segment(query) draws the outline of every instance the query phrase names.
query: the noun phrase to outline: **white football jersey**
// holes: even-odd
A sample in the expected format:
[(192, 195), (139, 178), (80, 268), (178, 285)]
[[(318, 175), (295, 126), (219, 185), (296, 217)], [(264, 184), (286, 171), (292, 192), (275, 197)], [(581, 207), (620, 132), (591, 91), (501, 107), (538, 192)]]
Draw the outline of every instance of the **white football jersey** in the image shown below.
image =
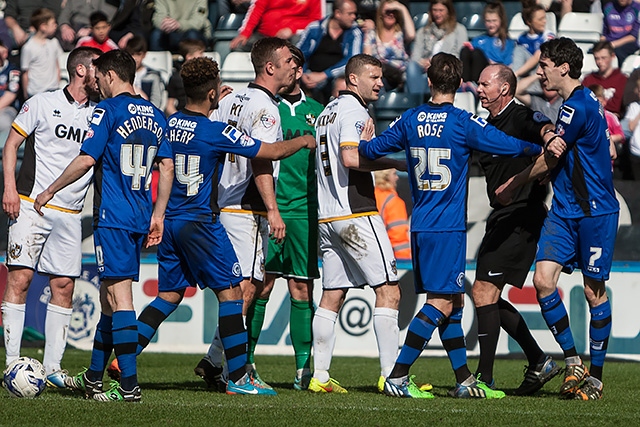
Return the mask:
[[(77, 103), (66, 89), (37, 94), (25, 102), (11, 127), (26, 138), (25, 154), (17, 181), (17, 190), (21, 196), (34, 199), (61, 175), (64, 170), (80, 152), (80, 148), (90, 125), (95, 103), (89, 102), (82, 104)], [(83, 177), (56, 193), (48, 205), (76, 211), (82, 210), (86, 193), (94, 171), (90, 170)]]
[(328, 104), (316, 121), (316, 138), (317, 144), (316, 155), (317, 159), (316, 163), (318, 183), (318, 213), (320, 222), (325, 222), (367, 215), (377, 214), (372, 173), (359, 171), (345, 167), (342, 162), (340, 152), (340, 147), (351, 145), (357, 147), (360, 141), (360, 135), (366, 122), (370, 117), (366, 106), (363, 102), (355, 93), (348, 91), (341, 91), (339, 97)]
[[(239, 92), (228, 95), (221, 100), (218, 109), (213, 112), (209, 119), (227, 123), (237, 128), (253, 138), (266, 143), (281, 141), (283, 137), (278, 107), (278, 100), (266, 89), (254, 83), (250, 83), (247, 88)], [(232, 154), (227, 154), (218, 187), (218, 204), (221, 210), (235, 210), (257, 212), (267, 212), (254, 181), (250, 159)], [(274, 162), (274, 176), (277, 176), (277, 169), (280, 162)]]

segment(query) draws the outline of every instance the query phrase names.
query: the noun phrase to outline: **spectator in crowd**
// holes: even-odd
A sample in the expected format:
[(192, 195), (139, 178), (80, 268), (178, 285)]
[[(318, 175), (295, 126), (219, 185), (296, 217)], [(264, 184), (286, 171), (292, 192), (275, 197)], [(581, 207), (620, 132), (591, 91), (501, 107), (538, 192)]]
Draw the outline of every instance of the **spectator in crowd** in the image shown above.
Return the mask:
[(91, 34), (80, 38), (77, 43), (77, 47), (84, 46), (94, 47), (101, 50), (103, 53), (111, 50), (118, 49), (118, 45), (108, 36), (111, 28), (107, 15), (101, 11), (96, 11), (90, 15)]
[[(557, 91), (550, 91), (539, 85), (539, 77), (535, 74), (523, 78), (518, 81), (516, 91), (516, 98), (526, 106), (535, 111), (541, 112), (555, 124), (562, 101)], [(539, 91), (531, 90), (531, 86), (535, 83)]]
[(604, 89), (604, 96), (607, 101), (605, 108), (619, 117), (621, 116), (623, 95), (625, 86), (627, 82), (627, 78), (619, 69), (613, 67), (613, 61), (616, 57), (612, 43), (605, 41), (600, 41), (595, 44), (593, 48), (593, 52), (598, 70), (585, 76), (582, 82), (584, 86), (588, 87), (594, 84), (600, 84)]
[(594, 94), (604, 109), (605, 116), (610, 136), (610, 154), (613, 162), (617, 157), (617, 146), (625, 142), (625, 136), (620, 122), (617, 116), (604, 108), (607, 101), (604, 96), (605, 90), (600, 84), (595, 84), (588, 87)]
[(601, 40), (610, 42), (618, 59), (619, 66), (623, 64), (624, 60), (638, 49), (638, 34), (640, 30), (640, 23), (639, 19), (640, 5), (632, 0), (615, 0), (606, 4), (603, 9), (604, 19)]
[(5, 44), (0, 39), (0, 147), (4, 145), (12, 124), (17, 114), (19, 106), (18, 96), (19, 92), (21, 72), (15, 65), (8, 61), (9, 51)]
[[(640, 181), (640, 103), (637, 100), (629, 105), (628, 109), (625, 116), (625, 121), (628, 121), (629, 129), (632, 133), (632, 136), (629, 143), (631, 169), (632, 171), (634, 180)], [(635, 80), (635, 86), (636, 97), (640, 96), (640, 80)]]
[(310, 91), (313, 98), (325, 104), (331, 92), (331, 81), (336, 77), (344, 74), (345, 66), (349, 58), (361, 52), (362, 48), (362, 32), (356, 23), (356, 13), (357, 7), (354, 0), (335, 0), (332, 15), (319, 21), (311, 22), (304, 31), (298, 44), (306, 59), (305, 71), (302, 77), (303, 88)]
[(120, 5), (111, 22), (111, 28), (110, 37), (117, 42), (120, 49), (124, 49), (130, 39), (136, 35), (144, 37), (146, 39), (153, 28), (152, 19), (155, 10), (153, 0), (120, 0)]
[(20, 62), (22, 71), (24, 95), (28, 98), (38, 93), (58, 89), (60, 85), (60, 71), (58, 61), (58, 57), (64, 53), (57, 39), (53, 38), (57, 29), (56, 19), (53, 11), (44, 8), (35, 10), (31, 18), (31, 24), (37, 31), (22, 47)]
[(6, 7), (4, 11), (4, 20), (12, 35), (15, 45), (8, 48), (18, 47), (22, 46), (36, 29), (32, 29), (31, 18), (33, 14), (37, 9), (44, 8), (51, 10), (56, 18), (60, 13), (62, 0), (6, 0)]
[(135, 36), (129, 40), (125, 49), (134, 59), (136, 67), (135, 79), (133, 85), (135, 93), (148, 100), (159, 109), (163, 110), (164, 84), (159, 72), (145, 66), (143, 62), (148, 50), (146, 40), (141, 36)]
[(341, 75), (333, 79), (331, 96), (329, 100), (331, 101), (339, 96), (340, 91), (342, 91), (347, 90), (346, 81), (345, 75)]
[(385, 91), (404, 87), (405, 73), (409, 59), (407, 47), (415, 37), (415, 27), (411, 16), (406, 6), (396, 0), (381, 0), (376, 15), (375, 28), (366, 32), (363, 44), (363, 52), (379, 59), (383, 65), (383, 80)]
[(208, 4), (206, 0), (155, 0), (155, 12), (152, 19), (154, 27), (150, 36), (150, 44), (151, 50), (156, 51), (169, 50), (173, 52), (178, 50), (178, 45), (181, 40), (186, 39), (200, 39), (206, 43), (212, 38), (212, 25), (208, 18)]
[(469, 40), (465, 26), (457, 22), (455, 9), (453, 5), (453, 0), (431, 0), (429, 12), (429, 20), (427, 25), (417, 31), (411, 54), (411, 60), (407, 67), (407, 78), (406, 91), (410, 93), (424, 93), (428, 92), (426, 72), (430, 65), (431, 57), (438, 52), (444, 52), (459, 57), (463, 44)]
[(522, 19), (529, 29), (528, 31), (522, 33), (517, 40), (517, 44), (524, 47), (532, 56), (517, 70), (515, 70), (516, 77), (522, 77), (527, 75), (537, 66), (540, 55), (540, 45), (546, 41), (554, 38), (555, 34), (546, 29), (547, 19), (544, 7), (537, 4), (529, 8), (523, 9), (522, 14)]
[(409, 225), (406, 205), (403, 199), (398, 195), (397, 190), (398, 175), (395, 169), (387, 169), (374, 172), (375, 184), (375, 196), (377, 208), (386, 228), (394, 253), (396, 259), (407, 260), (411, 260), (411, 245), (409, 237)]
[[(476, 83), (482, 70), (488, 65), (497, 63), (507, 65), (516, 71), (523, 65), (530, 55), (522, 48), (517, 46), (516, 42), (508, 37), (508, 22), (504, 5), (499, 2), (491, 2), (486, 5), (483, 11), (483, 18), (487, 32), (474, 38), (461, 49), (460, 58), (463, 62), (463, 81)], [(472, 87), (466, 84), (466, 88)]]
[[(167, 88), (168, 95), (167, 104), (165, 108), (165, 112), (168, 116), (185, 107), (187, 101), (182, 78), (180, 73), (181, 63), (176, 72), (171, 75)], [(196, 39), (184, 39), (179, 44), (179, 52), (185, 62), (191, 59), (204, 56), (206, 46), (203, 41)]]
[(311, 22), (322, 19), (325, 14), (325, 0), (255, 0), (247, 13), (237, 36), (231, 41), (230, 46), (232, 50), (250, 51), (253, 44), (257, 39), (265, 37), (276, 37), (290, 40), (294, 44), (298, 41), (299, 35)]
[(62, 46), (64, 50), (71, 50), (76, 42), (80, 39), (91, 35), (92, 31), (91, 15), (95, 12), (100, 11), (104, 13), (106, 17), (107, 24), (116, 11), (118, 2), (114, 3), (107, 0), (66, 0), (58, 18), (60, 37)]

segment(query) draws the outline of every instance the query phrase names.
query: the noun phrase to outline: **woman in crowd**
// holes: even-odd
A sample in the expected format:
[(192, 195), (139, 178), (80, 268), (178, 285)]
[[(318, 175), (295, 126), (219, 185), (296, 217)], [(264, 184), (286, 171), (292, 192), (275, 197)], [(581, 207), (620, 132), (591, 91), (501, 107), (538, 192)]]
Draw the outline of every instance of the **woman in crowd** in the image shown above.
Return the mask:
[(368, 31), (365, 35), (363, 45), (363, 52), (379, 59), (383, 64), (383, 79), (386, 91), (404, 86), (404, 76), (409, 58), (406, 47), (415, 39), (415, 29), (413, 20), (406, 6), (395, 0), (382, 0), (377, 8), (375, 29)]
[(426, 74), (432, 56), (440, 52), (449, 53), (458, 58), (464, 42), (468, 42), (468, 37), (466, 29), (463, 25), (457, 22), (456, 15), (452, 0), (431, 0), (429, 14), (429, 19), (427, 25), (417, 31), (411, 54), (411, 58), (406, 71), (407, 76), (406, 91), (412, 93), (428, 93), (428, 88), (426, 78)]

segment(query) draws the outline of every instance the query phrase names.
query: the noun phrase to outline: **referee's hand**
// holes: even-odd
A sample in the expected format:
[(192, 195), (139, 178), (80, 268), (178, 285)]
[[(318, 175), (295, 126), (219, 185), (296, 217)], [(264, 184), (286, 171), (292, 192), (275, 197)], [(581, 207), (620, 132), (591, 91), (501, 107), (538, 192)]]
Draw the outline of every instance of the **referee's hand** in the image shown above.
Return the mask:
[(42, 207), (44, 206), (53, 198), (54, 194), (47, 189), (38, 195), (34, 203), (34, 208), (38, 213), (39, 215), (43, 216), (44, 214), (42, 211)]

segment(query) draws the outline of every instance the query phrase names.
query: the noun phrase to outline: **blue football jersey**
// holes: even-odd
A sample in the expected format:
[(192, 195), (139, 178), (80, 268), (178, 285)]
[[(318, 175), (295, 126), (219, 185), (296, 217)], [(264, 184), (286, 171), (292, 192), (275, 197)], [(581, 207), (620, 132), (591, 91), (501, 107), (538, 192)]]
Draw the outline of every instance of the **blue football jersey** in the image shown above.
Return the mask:
[(168, 121), (167, 138), (171, 145), (174, 156), (175, 174), (171, 195), (165, 217), (204, 222), (212, 222), (212, 215), (220, 212), (217, 202), (217, 188), (226, 153), (230, 153), (249, 158), (255, 157), (260, 149), (261, 141), (253, 139), (234, 127), (218, 121), (212, 121), (204, 115), (186, 110), (182, 110), (172, 115)]
[(391, 127), (369, 142), (361, 141), (359, 147), (360, 154), (370, 159), (378, 158), (394, 152), (405, 150), (410, 179), (410, 184), (414, 206), (411, 221), (411, 231), (465, 231), (467, 182), (469, 158), (472, 149), (505, 156), (534, 156), (541, 153), (542, 147), (510, 137), (488, 124), (484, 119), (455, 107), (451, 103), (439, 104), (428, 103), (405, 112)]
[(95, 187), (94, 202), (94, 227), (105, 227), (122, 229), (143, 233), (148, 232), (152, 210), (151, 185), (151, 174), (156, 156), (160, 158), (172, 157), (170, 145), (165, 142), (166, 120), (164, 114), (150, 103), (139, 96), (124, 93), (100, 102), (95, 108), (89, 130), (80, 150), (95, 159), (94, 176)]
[(560, 108), (556, 125), (556, 133), (562, 136), (567, 145), (567, 151), (551, 174), (554, 193), (552, 204), (552, 208), (561, 218), (578, 218), (588, 216), (596, 216), (618, 212), (620, 207), (615, 195), (609, 148), (609, 132), (603, 108), (589, 88), (578, 86)]

